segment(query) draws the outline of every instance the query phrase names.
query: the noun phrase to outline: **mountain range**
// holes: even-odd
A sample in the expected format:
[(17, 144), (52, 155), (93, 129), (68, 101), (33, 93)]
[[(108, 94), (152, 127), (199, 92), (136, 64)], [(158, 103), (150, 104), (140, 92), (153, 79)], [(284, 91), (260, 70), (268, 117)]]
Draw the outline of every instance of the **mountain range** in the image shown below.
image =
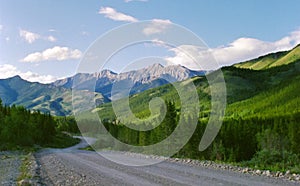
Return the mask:
[(167, 66), (165, 67), (159, 64), (155, 64), (139, 70), (135, 70), (118, 74), (108, 70), (104, 70), (98, 73), (89, 74), (87, 73), (79, 73), (71, 77), (59, 80), (49, 84), (43, 84), (35, 82), (34, 83), (24, 80), (19, 76), (0, 80), (0, 96), (4, 104), (11, 105), (13, 104), (18, 105), (22, 105), (29, 109), (38, 110), (60, 116), (72, 114), (72, 93), (73, 83), (76, 78), (76, 90), (83, 91), (88, 91), (92, 94), (95, 94), (96, 103), (99, 105), (110, 101), (112, 87), (114, 83), (121, 83), (124, 81), (130, 81), (133, 85), (130, 94), (135, 94), (146, 90), (177, 81), (181, 81), (191, 77), (205, 74), (205, 71), (194, 71), (179, 65), (175, 66)]
[[(271, 117), (291, 115), (300, 112), (300, 100), (299, 96), (300, 88), (300, 44), (298, 46), (289, 51), (279, 52), (270, 54), (251, 60), (243, 62), (230, 66), (221, 68), (226, 84), (227, 102), (226, 113), (226, 117), (232, 118)], [(180, 108), (181, 103), (176, 90), (170, 83), (159, 87), (147, 90), (134, 96), (130, 97), (130, 107), (135, 116), (142, 118), (150, 116), (149, 104), (150, 100), (156, 97), (160, 97), (165, 100), (171, 99), (176, 102), (176, 107)], [(208, 119), (211, 111), (211, 98), (209, 85), (204, 75), (191, 78), (196, 87), (198, 92), (200, 105), (200, 115), (202, 119)], [(100, 105), (97, 109), (101, 119), (106, 120), (114, 120), (116, 116), (113, 111), (111, 102)], [(213, 75), (213, 72), (206, 75), (207, 76)], [(126, 108), (126, 105), (119, 106)], [(118, 110), (126, 110), (121, 108)]]
[[(74, 79), (77, 83), (76, 90), (88, 92), (95, 95), (97, 105), (103, 105), (103, 107), (108, 108), (109, 103), (111, 99), (111, 91), (114, 83), (122, 83), (130, 80), (133, 86), (130, 91), (130, 95), (136, 94), (135, 98), (136, 102), (136, 110), (143, 110), (140, 105), (146, 100), (150, 99), (152, 95), (157, 95), (152, 92), (159, 92), (159, 95), (167, 97), (176, 95), (173, 91), (168, 90), (171, 85), (169, 83), (186, 80), (193, 77), (194, 83), (202, 96), (209, 97), (209, 88), (205, 80), (205, 71), (194, 71), (180, 65), (174, 66), (163, 66), (159, 64), (155, 64), (144, 68), (118, 74), (109, 70), (104, 70), (93, 74), (83, 73), (79, 73), (71, 77), (59, 80), (49, 84), (34, 83), (24, 80), (19, 76), (9, 78), (0, 80), (0, 96), (4, 104), (11, 105), (22, 105), (29, 109), (38, 110), (60, 116), (72, 114), (72, 91)], [(237, 103), (249, 99), (251, 99), (259, 94), (267, 94), (270, 88), (275, 88), (289, 82), (295, 84), (299, 83), (294, 79), (298, 79), (300, 52), (300, 44), (298, 46), (289, 51), (278, 52), (265, 55), (255, 59), (239, 63), (229, 67), (225, 67), (221, 68), (225, 78), (227, 89), (227, 99), (229, 104)], [(209, 100), (202, 100), (202, 108), (208, 108)], [(139, 99), (139, 97), (147, 97), (147, 99)]]

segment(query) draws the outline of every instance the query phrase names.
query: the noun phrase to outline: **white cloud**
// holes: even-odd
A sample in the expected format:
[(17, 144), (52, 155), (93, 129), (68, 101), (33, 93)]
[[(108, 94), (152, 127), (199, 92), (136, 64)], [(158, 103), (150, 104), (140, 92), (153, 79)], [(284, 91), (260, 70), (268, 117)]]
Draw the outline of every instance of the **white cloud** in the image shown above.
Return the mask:
[(50, 35), (50, 36), (47, 37), (47, 40), (51, 42), (55, 42), (57, 39), (55, 37)]
[[(210, 62), (213, 60), (213, 56), (208, 52), (206, 48), (192, 45), (181, 45), (181, 46), (174, 48), (168, 50), (173, 51), (175, 55), (172, 57), (166, 57), (165, 59), (168, 65), (181, 65), (194, 70), (210, 69), (214, 69), (217, 68), (213, 66), (216, 65)], [(210, 63), (207, 62), (209, 61)]]
[(0, 34), (3, 29), (3, 25), (0, 24)]
[(15, 66), (8, 64), (2, 64), (4, 65), (0, 65), (0, 79), (3, 79), (11, 77), (18, 75), (22, 78), (28, 81), (32, 82), (49, 83), (53, 82), (58, 79), (57, 78), (53, 76), (49, 75), (40, 75), (36, 73), (30, 72), (32, 71), (22, 72), (15, 67)]
[(46, 40), (51, 42), (55, 42), (57, 39), (53, 36), (49, 35), (51, 36), (41, 36), (40, 34), (34, 33), (26, 30), (22, 30), (22, 28), (19, 32), (20, 37), (24, 39), (24, 40), (30, 44), (31, 44), (37, 40), (40, 39)]
[(146, 35), (151, 35), (155, 34), (162, 33), (167, 29), (169, 28), (169, 26), (173, 23), (169, 20), (155, 19), (153, 19), (149, 25), (143, 29), (143, 33)]
[(32, 71), (28, 71), (24, 73), (22, 73), (20, 74), (21, 78), (22, 78), (28, 81), (33, 82), (38, 82), (46, 84), (44, 83), (50, 83), (56, 81), (58, 78), (55, 77), (50, 75), (40, 75), (36, 73), (30, 72)]
[(161, 40), (157, 39), (153, 39), (151, 42), (152, 45), (156, 46), (170, 49), (171, 48), (168, 44)]
[(197, 68), (188, 55), (193, 56), (203, 67), (208, 68), (212, 68), (213, 66), (211, 61), (213, 56), (221, 66), (226, 66), (231, 65), (238, 62), (241, 62), (255, 58), (269, 53), (281, 51), (288, 50), (294, 47), (300, 43), (300, 29), (290, 33), (288, 36), (273, 42), (269, 42), (260, 40), (253, 38), (240, 38), (236, 40), (225, 46), (221, 46), (216, 48), (205, 50), (196, 46), (188, 45), (183, 45), (169, 50), (176, 54), (172, 57), (166, 57), (165, 60), (170, 64), (180, 64), (189, 68), (194, 69), (199, 69), (199, 67)]
[(148, 2), (148, 0), (125, 0), (123, 1), (127, 3), (136, 1), (137, 2)]
[(19, 33), (20, 37), (22, 38), (27, 42), (31, 44), (32, 43), (41, 37), (40, 35), (29, 31), (24, 30), (20, 30)]
[(101, 14), (102, 14), (106, 17), (113, 20), (117, 21), (132, 22), (136, 22), (139, 20), (129, 15), (123, 14), (125, 13), (118, 12), (114, 9), (110, 7), (101, 7), (98, 13)]
[(8, 64), (2, 64), (4, 65), (0, 65), (0, 79), (2, 79), (14, 76), (18, 74), (18, 72), (16, 68), (16, 67), (13, 66)]
[(78, 59), (81, 57), (82, 53), (80, 50), (76, 49), (74, 49), (74, 50), (67, 47), (65, 47), (55, 46), (55, 47), (47, 49), (41, 52), (39, 52), (31, 53), (21, 60), (23, 62), (37, 62), (53, 60), (61, 61), (65, 60), (74, 59)]

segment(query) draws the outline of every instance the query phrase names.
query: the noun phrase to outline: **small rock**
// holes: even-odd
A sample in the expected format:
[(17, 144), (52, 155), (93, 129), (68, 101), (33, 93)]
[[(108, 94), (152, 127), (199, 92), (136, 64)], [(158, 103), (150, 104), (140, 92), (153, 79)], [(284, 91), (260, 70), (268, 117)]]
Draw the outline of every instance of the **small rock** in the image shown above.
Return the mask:
[(261, 174), (261, 170), (256, 170), (255, 173), (259, 175)]
[(18, 185), (21, 186), (27, 186), (31, 185), (31, 182), (28, 180), (24, 179), (20, 181), (19, 180)]
[(242, 173), (248, 173), (249, 169), (248, 168), (244, 168), (242, 171)]
[(271, 174), (269, 170), (268, 170), (265, 172), (266, 176), (271, 176)]
[(275, 175), (275, 177), (279, 177), (280, 176), (280, 172), (278, 170)]
[(290, 170), (287, 170), (285, 174), (285, 175), (289, 175), (290, 174)]
[(279, 177), (283, 177), (283, 173), (281, 172), (280, 171)]

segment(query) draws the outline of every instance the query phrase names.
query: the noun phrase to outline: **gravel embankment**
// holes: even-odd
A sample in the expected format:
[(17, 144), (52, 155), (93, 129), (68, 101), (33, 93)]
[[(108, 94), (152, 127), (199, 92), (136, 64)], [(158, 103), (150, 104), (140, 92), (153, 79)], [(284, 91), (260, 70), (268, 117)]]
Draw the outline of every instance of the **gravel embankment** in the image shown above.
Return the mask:
[(21, 153), (17, 152), (0, 152), (0, 185), (6, 186), (17, 185), (17, 183), (16, 182), (20, 172), (19, 173), (19, 169), (22, 163), (22, 157)]
[(273, 172), (269, 170), (265, 170), (255, 169), (247, 167), (243, 167), (227, 164), (218, 163), (211, 161), (201, 161), (189, 159), (172, 158), (168, 158), (152, 155), (147, 155), (135, 153), (127, 152), (117, 152), (134, 157), (142, 157), (147, 158), (160, 159), (165, 160), (169, 162), (174, 162), (183, 163), (188, 165), (192, 165), (210, 168), (218, 170), (228, 170), (245, 174), (262, 176), (275, 178), (277, 179), (281, 179), (300, 184), (300, 174), (295, 174), (290, 172), (289, 170), (285, 172), (281, 172), (279, 171)]

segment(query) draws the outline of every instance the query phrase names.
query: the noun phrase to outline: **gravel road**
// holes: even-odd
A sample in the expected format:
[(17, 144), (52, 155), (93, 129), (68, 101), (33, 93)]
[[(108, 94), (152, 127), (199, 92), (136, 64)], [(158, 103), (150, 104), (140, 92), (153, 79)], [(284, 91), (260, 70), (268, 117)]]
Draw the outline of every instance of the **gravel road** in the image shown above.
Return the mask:
[[(56, 150), (58, 149), (46, 149), (40, 152), (36, 155), (37, 161), (40, 167), (39, 173), (42, 182), (46, 185), (126, 185), (201, 185), (257, 185), (255, 186), (264, 185), (268, 186), (285, 185), (297, 185), (296, 183), (264, 176), (245, 174), (228, 170), (220, 170), (212, 168), (180, 162), (165, 161), (161, 163), (149, 166), (133, 167), (116, 164), (102, 157), (95, 152), (89, 152), (77, 149), (86, 146), (86, 142), (83, 142), (71, 148)], [(108, 151), (108, 153), (116, 157), (130, 161), (149, 161), (150, 156), (134, 156), (125, 153)]]

